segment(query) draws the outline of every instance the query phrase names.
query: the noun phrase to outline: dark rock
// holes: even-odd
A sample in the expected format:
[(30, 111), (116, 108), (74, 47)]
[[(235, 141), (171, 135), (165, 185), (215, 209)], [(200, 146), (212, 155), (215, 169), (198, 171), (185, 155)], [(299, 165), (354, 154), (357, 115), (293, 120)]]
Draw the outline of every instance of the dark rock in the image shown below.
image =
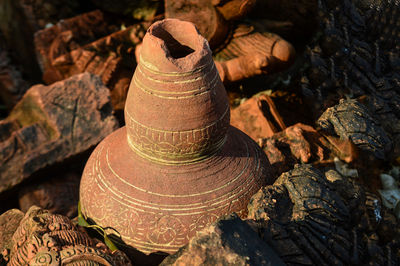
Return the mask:
[(191, 239), (189, 243), (183, 247), (176, 253), (166, 258), (160, 265), (285, 265), (282, 261), (276, 254), (273, 249), (261, 240), (256, 233), (246, 222), (241, 220), (236, 214), (232, 214), (220, 219), (197, 233), (195, 237)]
[(327, 109), (318, 120), (318, 124), (327, 134), (336, 135), (343, 139), (349, 139), (362, 150), (372, 153), (377, 159), (386, 160), (392, 149), (392, 142), (391, 140), (381, 126), (378, 119), (371, 114), (364, 106), (355, 100), (342, 100), (339, 104)]
[(66, 216), (51, 214), (44, 210), (35, 206), (30, 208), (21, 221), (18, 227), (12, 236), (11, 241), (11, 246), (3, 251), (4, 258), (8, 263), (8, 265), (65, 265), (69, 264), (78, 265), (132, 265), (124, 253), (118, 250), (113, 252), (102, 243), (97, 240), (90, 238), (83, 229), (74, 225)]
[(352, 231), (359, 221), (362, 211), (359, 207), (364, 202), (362, 190), (333, 170), (323, 173), (316, 169), (306, 165), (297, 165), (294, 169), (281, 175), (272, 186), (267, 186), (254, 195), (249, 204), (249, 218), (257, 220), (261, 224), (260, 234), (265, 241), (274, 248), (283, 261), (289, 265), (296, 265), (300, 264), (307, 265), (347, 265), (353, 263), (359, 263), (363, 257), (357, 253), (357, 246), (353, 245), (354, 236)]
[(351, 98), (364, 97), (365, 104), (381, 123), (386, 133), (392, 137), (394, 146), (394, 154), (400, 154), (400, 111), (399, 76), (400, 62), (399, 57), (400, 47), (398, 43), (400, 29), (397, 24), (400, 11), (399, 1), (367, 1), (349, 0), (335, 1), (319, 0), (320, 30), (315, 39), (308, 47), (305, 54), (305, 62), (310, 66), (303, 71), (301, 82), (303, 89), (303, 94), (308, 96), (313, 104), (316, 114), (337, 103), (340, 98)]
[(22, 99), (14, 108), (6, 119), (0, 122), (0, 192), (8, 190), (30, 176), (38, 170), (85, 151), (97, 143), (117, 128), (117, 122), (113, 114), (108, 90), (97, 76), (88, 73), (84, 73), (50, 86), (36, 85), (29, 89)]
[(92, 0), (93, 4), (105, 11), (106, 11), (120, 15), (128, 15), (140, 20), (142, 19), (149, 20), (153, 19), (155, 15), (161, 11), (163, 7), (163, 0), (138, 0), (134, 1), (126, 0), (115, 1), (101, 0)]
[(20, 209), (25, 213), (31, 206), (35, 205), (47, 210), (52, 213), (64, 215), (72, 219), (77, 216), (77, 209), (79, 198), (79, 189), (80, 175), (73, 172), (69, 172), (65, 173), (59, 173), (58, 178), (53, 178), (47, 181), (26, 186), (19, 190), (19, 201)]
[[(9, 110), (18, 102), (29, 87), (29, 82), (25, 81), (20, 70), (16, 65), (12, 64), (9, 55), (4, 48), (0, 46), (0, 102), (4, 103), (5, 107)], [(0, 33), (0, 43), (2, 37)]]

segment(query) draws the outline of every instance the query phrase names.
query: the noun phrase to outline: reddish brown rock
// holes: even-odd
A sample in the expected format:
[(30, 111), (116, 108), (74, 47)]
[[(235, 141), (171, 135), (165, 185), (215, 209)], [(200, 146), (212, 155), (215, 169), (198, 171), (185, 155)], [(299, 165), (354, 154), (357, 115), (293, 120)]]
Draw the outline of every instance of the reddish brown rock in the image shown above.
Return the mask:
[(132, 79), (125, 109), (126, 127), (119, 129), (99, 144), (87, 162), (81, 181), (80, 199), (83, 214), (101, 226), (115, 228), (121, 235), (124, 242), (147, 254), (157, 251), (172, 253), (188, 242), (195, 232), (214, 221), (220, 216), (235, 211), (244, 214), (248, 199), (263, 184), (272, 182), (269, 163), (265, 155), (254, 142), (242, 132), (229, 125), (230, 114), (227, 96), (212, 59), (207, 41), (198, 33), (193, 24), (173, 19), (168, 19), (152, 24), (144, 38), (141, 50), (139, 64)]
[(77, 216), (77, 209), (79, 198), (79, 189), (80, 175), (74, 172), (69, 172), (65, 173), (59, 173), (56, 178), (49, 179), (38, 184), (28, 185), (19, 190), (19, 204), (21, 211), (26, 212), (31, 206), (35, 205), (47, 210), (52, 213), (64, 215), (72, 219)]
[(220, 219), (207, 227), (196, 233), (196, 236), (192, 238), (188, 244), (183, 247), (176, 253), (166, 258), (160, 265), (166, 266), (167, 265), (278, 265), (285, 265), (273, 249), (260, 239), (257, 234), (246, 222), (241, 220), (235, 213), (226, 217)]
[(118, 250), (113, 252), (102, 243), (89, 237), (82, 229), (74, 225), (66, 216), (51, 214), (44, 210), (35, 206), (30, 208), (21, 221), (18, 227), (12, 236), (10, 248), (4, 250), (3, 253), (5, 259), (10, 266), (15, 265), (88, 265), (131, 265), (130, 261), (125, 254)]
[(14, 108), (6, 119), (0, 122), (0, 193), (16, 185), (40, 169), (87, 150), (111, 132), (117, 128), (117, 122), (112, 113), (112, 109), (108, 90), (97, 76), (85, 72), (50, 86), (36, 85), (29, 89), (22, 99)]
[(46, 83), (50, 83), (64, 79), (76, 74), (85, 72), (89, 72), (100, 76), (103, 82), (111, 91), (112, 102), (115, 109), (123, 109), (130, 80), (131, 70), (136, 64), (134, 57), (135, 45), (139, 43), (144, 35), (149, 23), (135, 24), (117, 32), (115, 27), (103, 13), (99, 11), (93, 11), (88, 13), (63, 21), (52, 27), (38, 32), (35, 36), (35, 43), (43, 73), (43, 78)]
[(236, 127), (244, 132), (257, 142), (258, 142), (260, 138), (267, 138), (272, 136), (276, 133), (285, 129), (286, 127), (282, 119), (277, 110), (273, 101), (269, 96), (265, 95), (261, 95), (259, 96), (255, 96), (247, 100), (238, 107), (231, 111), (231, 125)]

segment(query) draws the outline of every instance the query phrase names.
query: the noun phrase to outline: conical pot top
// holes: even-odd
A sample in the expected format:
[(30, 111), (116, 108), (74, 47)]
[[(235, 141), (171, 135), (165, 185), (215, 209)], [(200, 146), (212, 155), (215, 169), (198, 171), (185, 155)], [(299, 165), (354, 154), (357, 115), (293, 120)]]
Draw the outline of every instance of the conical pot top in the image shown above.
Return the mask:
[(187, 242), (198, 231), (221, 216), (233, 212), (245, 214), (248, 200), (261, 186), (272, 182), (269, 163), (265, 155), (255, 142), (242, 132), (229, 125), (229, 107), (226, 93), (214, 64), (207, 41), (199, 34), (193, 24), (173, 19), (153, 23), (144, 38), (139, 62), (131, 83), (125, 109), (126, 126), (114, 132), (99, 144), (89, 158), (82, 177), (80, 194), (80, 198), (83, 214), (102, 227), (112, 227), (120, 233), (124, 242), (147, 254), (157, 251), (172, 253)]

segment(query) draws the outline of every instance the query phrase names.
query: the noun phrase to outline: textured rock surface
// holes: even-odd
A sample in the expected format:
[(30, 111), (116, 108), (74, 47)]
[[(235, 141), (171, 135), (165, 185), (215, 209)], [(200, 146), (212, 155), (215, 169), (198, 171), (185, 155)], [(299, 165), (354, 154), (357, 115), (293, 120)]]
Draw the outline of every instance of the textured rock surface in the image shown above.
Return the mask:
[(176, 253), (166, 258), (160, 265), (166, 266), (167, 265), (285, 265), (282, 261), (274, 251), (274, 250), (259, 238), (257, 234), (246, 222), (241, 220), (236, 214), (232, 214), (222, 218), (200, 231), (192, 238), (188, 244), (183, 247)]
[(251, 137), (254, 141), (258, 142), (260, 138), (265, 138), (270, 137), (274, 134), (286, 128), (286, 127), (280, 115), (277, 110), (273, 101), (269, 96), (265, 95), (261, 95), (259, 96), (254, 96), (243, 103), (238, 107), (231, 111), (231, 125), (241, 130)]
[(0, 193), (18, 184), (40, 169), (87, 150), (117, 128), (117, 122), (112, 113), (112, 109), (108, 90), (97, 76), (85, 72), (50, 86), (36, 85), (29, 89), (22, 99), (14, 108), (6, 119), (0, 122)]
[(360, 263), (362, 256), (358, 255), (357, 246), (353, 245), (354, 236), (352, 230), (358, 222), (362, 211), (359, 207), (364, 202), (362, 191), (346, 179), (341, 177), (338, 173), (332, 170), (324, 174), (318, 170), (309, 166), (296, 165), (294, 169), (281, 175), (272, 186), (265, 187), (255, 194), (249, 204), (249, 218), (254, 219), (261, 222), (262, 226), (261, 234), (266, 242), (274, 248), (287, 265), (296, 265), (300, 263), (306, 265), (347, 265), (351, 263)]
[[(14, 233), (17, 229), (19, 225), (20, 222), (24, 216), (24, 213), (17, 209), (12, 209), (7, 211), (0, 215), (0, 252), (4, 250), (3, 249), (7, 248), (11, 248), (11, 239)], [(1, 258), (0, 260), (0, 265), (1, 263)], [(0, 257), (2, 256), (0, 253)]]
[(132, 265), (124, 253), (117, 251), (111, 252), (104, 244), (89, 237), (86, 232), (76, 226), (65, 216), (51, 214), (46, 211), (35, 206), (32, 206), (25, 215), (13, 235), (11, 241), (11, 246), (3, 251), (4, 258), (10, 266), (15, 265), (114, 265)]
[(301, 73), (307, 73), (302, 77), (303, 94), (311, 98), (317, 111), (323, 111), (328, 107), (337, 103), (339, 98), (349, 97), (354, 98), (361, 96), (365, 97), (365, 104), (381, 123), (384, 129), (393, 139), (395, 154), (400, 154), (400, 115), (399, 72), (400, 64), (399, 55), (400, 47), (398, 43), (400, 31), (398, 24), (398, 19), (400, 12), (400, 6), (399, 1), (353, 1), (349, 0), (333, 1), (324, 0), (319, 2), (321, 34), (308, 47), (305, 58), (310, 67)]
[(376, 195), (365, 191), (356, 181), (342, 176), (334, 170), (321, 171), (308, 165), (296, 165), (294, 169), (281, 175), (272, 186), (267, 186), (254, 195), (249, 204), (249, 218), (257, 220), (259, 230), (259, 234), (277, 253), (287, 265), (350, 265), (397, 265), (399, 261), (398, 237), (399, 231), (396, 227), (394, 215), (381, 210), (381, 205)]
[(31, 206), (35, 205), (47, 210), (52, 213), (64, 215), (72, 219), (77, 216), (77, 209), (79, 198), (79, 189), (80, 175), (73, 172), (67, 172), (65, 173), (60, 173), (54, 178), (50, 180), (25, 186), (19, 192), (19, 204), (21, 211), (26, 212)]
[(120, 30), (115, 26), (116, 22), (101, 12), (97, 10), (77, 16), (73, 18), (60, 22), (56, 25), (50, 28), (39, 31), (35, 36), (35, 44), (43, 74), (43, 78), (46, 83), (50, 83), (64, 79), (76, 74), (85, 72), (89, 72), (100, 76), (102, 81), (111, 91), (112, 102), (115, 109), (123, 109), (130, 80), (132, 70), (136, 64), (134, 54), (136, 45), (141, 42), (149, 23), (136, 24)]
[(339, 104), (327, 109), (318, 120), (319, 125), (327, 134), (336, 135), (343, 139), (349, 139), (362, 150), (372, 153), (377, 158), (383, 160), (387, 158), (392, 149), (392, 142), (391, 140), (381, 126), (378, 119), (374, 117), (364, 106), (355, 100), (342, 100)]

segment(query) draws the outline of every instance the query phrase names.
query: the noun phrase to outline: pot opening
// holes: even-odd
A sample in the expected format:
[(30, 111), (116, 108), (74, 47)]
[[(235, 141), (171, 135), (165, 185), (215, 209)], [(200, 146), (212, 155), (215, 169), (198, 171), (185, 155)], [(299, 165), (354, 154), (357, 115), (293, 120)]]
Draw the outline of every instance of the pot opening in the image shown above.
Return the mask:
[(154, 28), (152, 34), (156, 37), (164, 41), (165, 45), (169, 52), (169, 56), (175, 59), (183, 58), (192, 53), (195, 52), (195, 45), (194, 41), (198, 40), (198, 34), (194, 27), (187, 28), (192, 25), (187, 25), (181, 24), (183, 25), (166, 23), (160, 27)]

